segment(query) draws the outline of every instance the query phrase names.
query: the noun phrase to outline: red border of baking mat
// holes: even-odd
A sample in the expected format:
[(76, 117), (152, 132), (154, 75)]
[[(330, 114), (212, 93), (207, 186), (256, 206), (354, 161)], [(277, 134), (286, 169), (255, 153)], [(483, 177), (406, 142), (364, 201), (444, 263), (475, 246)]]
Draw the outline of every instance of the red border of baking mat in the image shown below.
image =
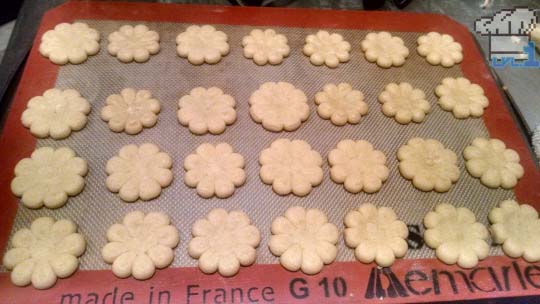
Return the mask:
[[(231, 303), (233, 294), (235, 302), (283, 303), (300, 302), (383, 302), (388, 303), (450, 301), (461, 299), (487, 298), (532, 295), (540, 295), (540, 264), (529, 264), (520, 259), (515, 260), (502, 256), (485, 258), (475, 269), (465, 270), (455, 266), (447, 266), (435, 259), (399, 259), (391, 268), (379, 269), (372, 264), (368, 265), (357, 262), (337, 262), (325, 267), (319, 275), (310, 276), (286, 271), (279, 265), (256, 265), (242, 269), (234, 278), (222, 278), (218, 274), (205, 275), (196, 268), (171, 268), (158, 271), (151, 280), (117, 279), (110, 270), (94, 271), (79, 271), (69, 279), (61, 279), (50, 290), (40, 291), (30, 286), (22, 288), (13, 286), (7, 273), (0, 274), (0, 303), (95, 303), (119, 303)], [(490, 102), (483, 118), (490, 135), (501, 139), (510, 147), (519, 152), (526, 173), (515, 189), (518, 200), (540, 208), (540, 175), (523, 137), (513, 119), (476, 43), (466, 27), (443, 15), (394, 12), (337, 11), (333, 10), (201, 6), (147, 3), (132, 3), (82, 2), (77, 1), (67, 3), (46, 13), (36, 37), (0, 140), (0, 169), (0, 253), (5, 249), (19, 201), (11, 194), (10, 187), (14, 167), (19, 160), (30, 155), (37, 141), (20, 122), (20, 116), (30, 98), (54, 86), (59, 67), (39, 55), (38, 48), (41, 35), (61, 22), (72, 22), (76, 19), (94, 19), (226, 24), (403, 31), (408, 32), (422, 32), (437, 31), (450, 34), (463, 45), (464, 59), (460, 66), (465, 76), (483, 87)]]

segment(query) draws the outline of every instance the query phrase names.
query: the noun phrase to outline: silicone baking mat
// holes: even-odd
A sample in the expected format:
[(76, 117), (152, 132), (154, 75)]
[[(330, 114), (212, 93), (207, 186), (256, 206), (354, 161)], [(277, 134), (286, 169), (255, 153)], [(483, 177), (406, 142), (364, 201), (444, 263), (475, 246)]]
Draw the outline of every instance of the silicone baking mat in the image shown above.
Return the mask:
[[(28, 226), (37, 215), (72, 218), (87, 237), (89, 244), (88, 250), (81, 260), (81, 269), (106, 269), (111, 268), (101, 258), (100, 251), (106, 242), (105, 236), (107, 228), (113, 223), (120, 221), (126, 212), (139, 209), (147, 211), (160, 210), (168, 213), (180, 231), (183, 242), (176, 250), (175, 266), (195, 266), (197, 261), (187, 256), (187, 247), (192, 223), (204, 216), (213, 208), (243, 209), (262, 233), (261, 248), (258, 252), (258, 263), (278, 263), (277, 259), (266, 249), (272, 220), (294, 205), (319, 208), (327, 213), (330, 221), (340, 226), (346, 213), (363, 202), (372, 202), (379, 206), (391, 206), (406, 223), (420, 225), (424, 215), (438, 202), (447, 202), (470, 207), (483, 223), (487, 224), (487, 213), (500, 201), (514, 197), (513, 191), (489, 189), (466, 173), (463, 160), (459, 162), (462, 173), (459, 181), (449, 192), (441, 194), (434, 192), (425, 193), (414, 188), (411, 183), (399, 175), (396, 150), (411, 137), (434, 138), (440, 140), (444, 145), (459, 154), (476, 137), (487, 137), (488, 133), (481, 119), (458, 120), (437, 106), (433, 90), (444, 77), (457, 77), (462, 75), (458, 65), (450, 69), (432, 66), (414, 51), (402, 68), (382, 69), (366, 61), (359, 51), (361, 41), (369, 31), (339, 30), (346, 40), (351, 42), (353, 53), (350, 61), (336, 69), (313, 66), (301, 52), (305, 36), (318, 30), (310, 28), (275, 28), (279, 32), (285, 34), (290, 41), (291, 55), (279, 66), (258, 66), (242, 56), (241, 39), (255, 27), (215, 25), (228, 34), (232, 52), (217, 65), (194, 66), (176, 55), (175, 36), (190, 25), (178, 23), (151, 23), (147, 26), (162, 34), (160, 53), (144, 64), (123, 64), (106, 52), (106, 38), (101, 41), (102, 51), (82, 65), (61, 66), (55, 86), (63, 89), (74, 88), (91, 102), (93, 111), (85, 128), (64, 140), (45, 139), (36, 141), (38, 146), (71, 147), (83, 158), (89, 161), (89, 173), (84, 191), (79, 195), (70, 199), (66, 206), (57, 210), (18, 208), (14, 230)], [(324, 164), (324, 182), (305, 197), (279, 196), (260, 180), (258, 159), (260, 152), (274, 140), (281, 137), (305, 140), (326, 159), (328, 153), (342, 139), (365, 139), (387, 155), (390, 177), (377, 194), (349, 194), (343, 186), (330, 181), (328, 163)], [(104, 185), (107, 176), (105, 170), (107, 160), (116, 154), (124, 144), (153, 142), (173, 157), (175, 182), (163, 191), (161, 196), (149, 202), (125, 203), (115, 194), (109, 192)], [(246, 158), (247, 182), (228, 199), (203, 199), (183, 183), (183, 159), (204, 142), (227, 142)], [(250, 118), (248, 101), (251, 94), (263, 83), (269, 81), (288, 81), (309, 95), (310, 117), (297, 131), (276, 133), (267, 131)], [(237, 122), (220, 135), (195, 136), (179, 124), (176, 115), (178, 99), (196, 86), (217, 86), (237, 99)], [(163, 105), (157, 125), (134, 136), (109, 131), (107, 123), (100, 120), (100, 111), (109, 95), (117, 93), (127, 87), (150, 90)], [(335, 126), (317, 115), (313, 96), (326, 84), (345, 82), (364, 92), (370, 113), (357, 125)], [(377, 96), (388, 83), (406, 81), (426, 92), (433, 109), (422, 124), (401, 125), (382, 114)], [(81, 20), (100, 32), (105, 37), (127, 22)], [(409, 49), (414, 50), (418, 33), (398, 33)], [(338, 260), (354, 260), (353, 250), (348, 248), (340, 241)], [(409, 250), (408, 257), (434, 257), (432, 250), (423, 246), (421, 250)]]
[[(64, 20), (67, 11), (78, 11), (70, 19), (85, 22), (102, 33), (101, 52), (83, 64), (55, 67), (33, 51), (27, 70), (41, 65), (55, 77), (39, 83), (41, 89), (27, 86), (23, 78), (10, 120), (26, 103), (28, 96), (39, 95), (49, 87), (77, 89), (92, 105), (88, 126), (64, 140), (33, 140), (28, 135), (26, 154), (23, 147), (14, 153), (26, 156), (37, 146), (69, 146), (90, 163), (84, 191), (58, 210), (17, 208), (12, 227), (5, 226), (6, 235), (28, 225), (39, 215), (73, 219), (88, 240), (87, 251), (81, 259), (80, 270), (73, 278), (59, 281), (56, 287), (38, 295), (50, 295), (51, 302), (74, 301), (65, 291), (76, 292), (82, 276), (114, 278), (99, 252), (106, 242), (105, 235), (107, 228), (132, 210), (163, 211), (170, 215), (181, 236), (172, 267), (196, 266), (197, 261), (189, 257), (187, 250), (192, 223), (216, 207), (244, 210), (261, 231), (262, 241), (258, 249), (257, 265), (242, 269), (236, 278), (224, 280), (217, 275), (203, 275), (195, 268), (178, 268), (161, 271), (150, 281), (135, 283), (129, 278), (120, 284), (141, 284), (171, 289), (167, 284), (160, 283), (160, 278), (176, 271), (188, 271), (187, 281), (171, 298), (196, 302), (205, 301), (194, 288), (189, 289), (189, 280), (204, 280), (225, 287), (239, 281), (252, 280), (258, 269), (269, 269), (289, 284), (285, 295), (273, 295), (274, 302), (287, 301), (287, 296), (302, 299), (301, 283), (286, 280), (290, 275), (319, 283), (330, 273), (330, 291), (318, 286), (306, 300), (316, 301), (315, 293), (322, 290), (328, 301), (348, 301), (384, 297), (402, 302), (401, 297), (416, 301), (429, 299), (437, 294), (435, 286), (421, 297), (412, 291), (428, 290), (415, 285), (393, 282), (388, 272), (406, 269), (405, 276), (417, 265), (426, 266), (432, 264), (441, 269), (458, 269), (436, 262), (433, 251), (421, 243), (422, 217), (438, 203), (446, 202), (471, 208), (481, 222), (487, 225), (487, 212), (502, 200), (516, 197), (532, 204), (538, 203), (538, 188), (534, 188), (533, 178), (539, 175), (487, 70), (473, 70), (471, 57), (479, 55), (468, 34), (454, 35), (465, 47), (465, 61), (450, 69), (431, 66), (415, 52), (417, 37), (430, 28), (399, 25), (400, 14), (387, 14), (387, 27), (374, 21), (348, 25), (343, 11), (336, 14), (327, 23), (304, 19), (298, 24), (284, 17), (309, 12), (315, 17), (325, 16), (325, 12), (284, 10), (281, 18), (250, 22), (245, 11), (210, 7), (187, 7), (188, 12), (169, 19), (167, 14), (156, 14), (155, 18), (148, 17), (143, 4), (131, 5), (132, 11), (120, 13), (120, 4), (71, 3), (50, 13), (45, 19), (41, 32), (54, 26), (53, 15)], [(329, 215), (329, 220), (342, 229), (343, 215), (363, 202), (392, 207), (410, 227), (410, 249), (405, 259), (383, 271), (368, 265), (356, 273), (350, 265), (359, 268), (352, 251), (340, 239), (337, 263), (326, 268), (321, 275), (311, 277), (287, 272), (277, 265), (278, 261), (267, 249), (271, 221), (291, 206), (317, 207)], [(390, 177), (377, 194), (352, 194), (330, 180), (328, 163), (323, 164), (324, 181), (306, 197), (279, 196), (259, 180), (258, 154), (274, 140), (281, 137), (305, 140), (325, 158), (341, 139), (365, 139), (387, 155)], [(156, 199), (149, 202), (125, 203), (105, 188), (105, 164), (124, 144), (153, 142), (173, 157), (175, 181)], [(183, 183), (183, 159), (203, 142), (227, 142), (246, 159), (247, 182), (228, 199), (203, 199)], [(425, 193), (417, 190), (398, 173), (396, 150), (409, 139), (416, 136), (437, 139), (459, 155), (460, 179), (448, 193)], [(515, 191), (487, 189), (466, 172), (461, 153), (474, 137), (500, 137), (521, 154), (527, 173)], [(266, 81), (288, 81), (306, 93), (310, 102), (310, 118), (295, 132), (271, 133), (252, 121), (249, 115), (248, 97)], [(178, 123), (176, 116), (178, 99), (197, 86), (216, 86), (236, 98), (237, 122), (220, 135), (195, 136)], [(149, 90), (163, 104), (157, 125), (134, 136), (112, 133), (98, 115), (107, 97), (127, 87)], [(175, 36), (192, 23), (210, 23), (228, 34), (232, 52), (216, 65), (193, 66), (176, 55)], [(444, 77), (464, 76), (484, 86), (491, 103), (483, 119), (458, 120), (437, 106), (433, 90)], [(313, 97), (325, 84), (347, 82), (364, 93), (370, 112), (358, 125), (337, 127), (317, 115)], [(144, 64), (123, 64), (106, 52), (106, 36), (124, 24), (136, 24), (142, 22), (161, 34), (161, 51)], [(432, 108), (424, 123), (403, 126), (382, 114), (376, 98), (387, 83), (405, 81), (425, 91)], [(242, 56), (241, 38), (260, 25), (268, 25), (287, 36), (292, 53), (281, 65), (260, 67)], [(305, 36), (321, 29), (327, 29), (341, 34), (352, 44), (351, 61), (334, 69), (313, 66), (301, 52)], [(403, 67), (383, 69), (365, 61), (360, 49), (360, 42), (370, 30), (384, 29), (402, 37), (411, 54)], [(439, 285), (439, 300), (456, 286), (458, 292), (475, 294), (488, 287), (473, 288), (475, 281), (451, 282), (448, 291)], [(454, 23), (439, 29), (441, 16), (428, 16), (427, 24), (443, 32), (464, 29)], [(365, 285), (360, 293), (343, 294), (338, 276), (350, 290), (355, 279)], [(0, 285), (15, 295), (21, 290), (1, 281)], [(512, 262), (504, 257), (491, 257), (481, 265), (494, 261)], [(12, 173), (12, 166), (4, 174), (2, 183), (9, 183)], [(422, 275), (414, 272), (407, 280), (422, 281)], [(260, 283), (278, 289), (270, 277)], [(540, 270), (524, 263), (523, 273)], [(491, 256), (501, 255), (500, 247), (492, 246)], [(386, 279), (390, 285), (377, 289), (375, 284)], [(427, 15), (405, 15), (413, 22)], [(432, 283), (437, 282), (437, 272), (427, 274)], [(473, 277), (486, 276), (479, 266)], [(165, 9), (163, 5), (149, 5), (156, 10)], [(4, 135), (2, 145), (12, 143)], [(8, 193), (1, 193), (12, 201), (17, 201)], [(261, 284), (258, 299), (264, 300)], [(354, 279), (343, 279), (347, 275), (359, 275)], [(223, 18), (209, 18), (212, 13)], [(365, 13), (355, 13), (359, 16), (370, 17)], [(7, 128), (17, 123), (8, 121)], [(196, 10), (207, 14), (197, 16)], [(86, 281), (88, 288), (96, 287)], [(370, 283), (374, 292), (370, 297)], [(82, 304), (86, 295), (82, 292)]]

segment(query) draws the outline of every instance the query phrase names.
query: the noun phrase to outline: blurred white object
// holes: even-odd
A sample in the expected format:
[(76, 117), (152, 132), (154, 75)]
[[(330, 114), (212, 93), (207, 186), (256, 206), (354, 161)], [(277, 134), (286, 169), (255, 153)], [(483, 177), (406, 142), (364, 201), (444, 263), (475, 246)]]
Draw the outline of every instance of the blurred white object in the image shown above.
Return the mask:
[(527, 55), (524, 51), (524, 48), (527, 47), (531, 30), (538, 21), (535, 10), (527, 7), (516, 7), (514, 8), (502, 9), (496, 12), (492, 15), (483, 17), (476, 20), (474, 27), (476, 33), (480, 35), (489, 37), (490, 41), (490, 55), (491, 59), (513, 58), (519, 60), (527, 59)]
[(534, 151), (538, 159), (540, 160), (540, 123), (535, 129), (534, 133), (533, 134), (532, 141), (534, 149)]
[(491, 0), (484, 0), (482, 4), (479, 6), (484, 9), (490, 6), (491, 6), (492, 2)]
[(12, 32), (14, 27), (15, 23), (16, 20), (14, 20), (10, 22), (0, 26), (0, 63), (2, 60), (3, 56), (5, 52)]

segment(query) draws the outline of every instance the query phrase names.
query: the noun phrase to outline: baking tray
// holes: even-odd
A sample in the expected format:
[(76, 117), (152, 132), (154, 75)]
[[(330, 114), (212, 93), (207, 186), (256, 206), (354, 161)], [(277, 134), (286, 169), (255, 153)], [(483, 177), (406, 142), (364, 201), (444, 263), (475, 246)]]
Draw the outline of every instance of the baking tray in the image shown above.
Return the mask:
[[(123, 294), (133, 292), (136, 303), (154, 303), (161, 295), (173, 302), (203, 302), (203, 289), (212, 290), (205, 296), (208, 303), (220, 301), (218, 288), (225, 288), (229, 297), (232, 289), (243, 288), (245, 302), (272, 299), (276, 302), (308, 301), (349, 302), (367, 301), (404, 302), (435, 301), (515, 295), (535, 294), (537, 265), (502, 257), (499, 247), (493, 246), (490, 257), (470, 271), (447, 266), (433, 258), (433, 251), (424, 247), (409, 250), (407, 257), (386, 270), (355, 262), (352, 252), (340, 240), (338, 262), (326, 267), (320, 275), (310, 276), (284, 271), (267, 249), (270, 222), (291, 205), (322, 208), (341, 229), (343, 214), (366, 201), (393, 208), (410, 226), (411, 234), (409, 242), (412, 248), (419, 247), (418, 236), (422, 234), (421, 219), (437, 202), (446, 201), (471, 208), (484, 224), (489, 210), (502, 199), (513, 198), (536, 206), (539, 201), (539, 175), (527, 148), (471, 36), (464, 27), (441, 15), (276, 9), (234, 8), (148, 4), (71, 2), (47, 13), (37, 37), (60, 22), (85, 21), (102, 33), (101, 52), (81, 65), (56, 67), (32, 50), (2, 137), (1, 148), (13, 147), (3, 160), (0, 195), (6, 207), (1, 211), (0, 245), (5, 247), (7, 238), (13, 231), (27, 225), (38, 216), (68, 217), (77, 222), (89, 241), (87, 251), (81, 259), (80, 270), (70, 279), (60, 280), (54, 288), (44, 291), (12, 286), (6, 273), (0, 275), (0, 301), (28, 303), (30, 292), (37, 303), (58, 303), (92, 299), (92, 291), (101, 299), (109, 292), (116, 293), (119, 302)], [(279, 197), (258, 179), (257, 154), (278, 137), (305, 139), (325, 157), (341, 138), (367, 139), (389, 157), (390, 177), (378, 194), (350, 194), (329, 179), (326, 163), (324, 183), (305, 198)], [(409, 182), (399, 176), (395, 151), (412, 136), (437, 138), (458, 154), (476, 136), (489, 136), (502, 139), (520, 154), (527, 173), (514, 191), (487, 189), (466, 173), (462, 159), (460, 180), (447, 194), (423, 193), (414, 189)], [(247, 99), (264, 81), (288, 81), (303, 90), (311, 101), (324, 84), (331, 82), (348, 82), (365, 93), (371, 111), (358, 126), (335, 127), (317, 116), (314, 103), (310, 103), (310, 119), (295, 132), (278, 134), (267, 132), (249, 118)], [(149, 281), (121, 280), (114, 277), (99, 255), (107, 227), (120, 220), (126, 212), (137, 209), (165, 211), (170, 214), (182, 237), (172, 268), (160, 271)], [(235, 278), (224, 279), (217, 275), (204, 275), (195, 267), (196, 263), (186, 252), (192, 222), (216, 207), (246, 210), (264, 238), (258, 250), (257, 265), (242, 269)], [(85, 190), (59, 210), (17, 208), (17, 199), (8, 191), (14, 166), (19, 159), (28, 156), (35, 146), (70, 146), (88, 161), (90, 169)], [(173, 156), (175, 180), (155, 201), (144, 203), (125, 204), (104, 188), (105, 164), (123, 144), (152, 141)], [(227, 142), (246, 157), (248, 182), (228, 200), (202, 199), (183, 184), (182, 160), (202, 142)], [(53, 86), (78, 89), (93, 105), (87, 128), (61, 141), (34, 139), (18, 120), (28, 99)], [(177, 100), (195, 86), (217, 86), (236, 98), (238, 121), (219, 136), (194, 136), (176, 121)], [(111, 133), (98, 115), (106, 97), (128, 86), (149, 89), (163, 103), (158, 125), (135, 136)], [(211, 23), (228, 34), (232, 52), (215, 66), (195, 67), (175, 55), (174, 37), (192, 23)], [(464, 75), (484, 88), (491, 104), (482, 119), (457, 120), (437, 106), (432, 90), (443, 77)], [(433, 108), (423, 124), (402, 126), (381, 114), (376, 97), (386, 84), (395, 81), (407, 81), (425, 91)], [(122, 64), (106, 52), (106, 36), (122, 24), (144, 22), (161, 35), (161, 52), (144, 64)], [(256, 26), (271, 26), (288, 37), (292, 52), (282, 65), (260, 67), (242, 57), (241, 38)], [(342, 33), (352, 45), (351, 61), (334, 70), (312, 66), (300, 50), (305, 36), (323, 28)], [(388, 30), (404, 38), (412, 54), (404, 67), (384, 70), (364, 61), (359, 45), (366, 33), (373, 30)], [(464, 46), (464, 63), (451, 69), (430, 66), (414, 52), (416, 39), (420, 34), (432, 30), (449, 33)]]

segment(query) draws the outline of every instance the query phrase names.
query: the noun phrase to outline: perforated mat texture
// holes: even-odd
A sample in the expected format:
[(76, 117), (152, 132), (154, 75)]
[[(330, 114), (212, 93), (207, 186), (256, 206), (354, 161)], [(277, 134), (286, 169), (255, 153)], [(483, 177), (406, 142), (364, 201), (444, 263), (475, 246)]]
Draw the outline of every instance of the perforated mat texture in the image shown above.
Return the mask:
[[(101, 32), (101, 51), (81, 65), (67, 65), (60, 68), (56, 86), (63, 89), (70, 88), (77, 90), (93, 105), (87, 126), (64, 140), (40, 139), (36, 146), (70, 146), (90, 164), (85, 189), (80, 195), (70, 198), (65, 206), (56, 210), (32, 210), (19, 206), (13, 231), (27, 226), (38, 216), (73, 219), (88, 241), (87, 251), (81, 259), (81, 269), (106, 269), (110, 267), (101, 259), (100, 250), (106, 243), (105, 233), (108, 227), (120, 221), (127, 212), (135, 210), (167, 212), (180, 232), (181, 242), (175, 252), (174, 266), (195, 266), (197, 261), (187, 255), (187, 245), (191, 237), (191, 226), (196, 219), (203, 217), (213, 208), (240, 209), (246, 212), (261, 232), (262, 241), (258, 250), (257, 263), (279, 263), (267, 248), (272, 220), (291, 206), (297, 205), (324, 210), (333, 224), (343, 229), (343, 217), (350, 210), (365, 202), (392, 207), (407, 224), (422, 226), (423, 216), (439, 202), (470, 207), (482, 223), (487, 224), (488, 211), (501, 201), (515, 196), (512, 191), (488, 189), (466, 172), (461, 151), (477, 136), (489, 136), (481, 118), (458, 120), (437, 105), (434, 89), (444, 77), (462, 75), (459, 66), (448, 68), (430, 65), (416, 53), (416, 40), (420, 33), (393, 32), (403, 38), (411, 54), (403, 67), (384, 69), (366, 61), (360, 49), (360, 43), (368, 32), (356, 30), (330, 30), (342, 34), (352, 45), (351, 60), (335, 69), (313, 66), (302, 52), (305, 36), (320, 29), (300, 28), (274, 28), (288, 37), (291, 55), (279, 66), (258, 66), (244, 56), (240, 40), (255, 27), (214, 25), (228, 34), (231, 52), (216, 65), (194, 66), (176, 55), (175, 37), (189, 25), (177, 23), (146, 23), (150, 28), (159, 32), (161, 37), (161, 51), (145, 63), (122, 63), (107, 53), (107, 36), (123, 24), (138, 24), (134, 22), (82, 20)], [(351, 194), (330, 179), (328, 163), (323, 163), (324, 181), (306, 197), (279, 196), (259, 179), (258, 155), (274, 140), (281, 137), (305, 140), (325, 158), (341, 139), (365, 139), (387, 155), (390, 177), (377, 194)], [(174, 182), (156, 199), (148, 202), (123, 203), (117, 195), (109, 192), (105, 186), (107, 160), (114, 156), (123, 145), (153, 142), (173, 157)], [(227, 142), (246, 159), (247, 182), (228, 199), (203, 199), (183, 182), (183, 159), (204, 142)], [(435, 138), (459, 155), (460, 180), (447, 193), (421, 192), (399, 174), (396, 150), (411, 137)], [(249, 117), (249, 97), (263, 82), (287, 81), (306, 93), (309, 100), (310, 118), (295, 132), (273, 133), (265, 130)], [(216, 86), (235, 98), (238, 120), (221, 135), (196, 136), (179, 124), (176, 116), (178, 99), (197, 86)], [(162, 108), (157, 125), (134, 136), (112, 132), (99, 115), (107, 97), (127, 87), (150, 90), (161, 102)], [(325, 84), (347, 82), (365, 94), (370, 111), (358, 125), (335, 126), (317, 115), (313, 97)], [(377, 96), (389, 82), (405, 82), (424, 91), (433, 109), (424, 122), (417, 124), (401, 125), (382, 114)], [(420, 249), (410, 249), (406, 258), (434, 258), (434, 252), (425, 246)], [(340, 238), (338, 261), (354, 260), (353, 250), (346, 247)], [(500, 254), (500, 248), (493, 247), (490, 254)]]

